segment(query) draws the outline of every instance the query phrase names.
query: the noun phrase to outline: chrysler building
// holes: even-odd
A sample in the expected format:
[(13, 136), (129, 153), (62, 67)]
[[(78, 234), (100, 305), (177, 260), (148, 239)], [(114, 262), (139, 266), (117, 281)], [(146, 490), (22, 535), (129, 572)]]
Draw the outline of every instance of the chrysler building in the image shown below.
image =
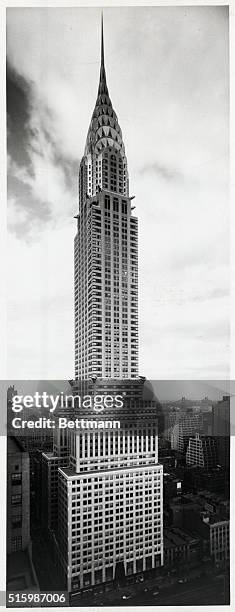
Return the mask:
[[(55, 486), (58, 487), (58, 508), (54, 507), (55, 524), (58, 515), (57, 541), (58, 547), (58, 562), (63, 582), (70, 593), (82, 596), (83, 591), (101, 585), (106, 586), (158, 568), (163, 564), (163, 467), (158, 462), (158, 425), (156, 400), (145, 398), (144, 377), (138, 377), (138, 298), (137, 219), (133, 215), (132, 199), (129, 195), (127, 160), (120, 127), (109, 96), (106, 80), (104, 60), (103, 23), (101, 41), (101, 64), (98, 94), (87, 137), (84, 156), (81, 161), (79, 175), (79, 213), (77, 217), (78, 228), (75, 240), (75, 381), (70, 381), (74, 396), (82, 390), (86, 394), (122, 394), (123, 407), (105, 409), (103, 418), (110, 419), (111, 429), (94, 428), (95, 420), (100, 418), (91, 407), (76, 410), (76, 414), (92, 420), (93, 428), (69, 431), (66, 445), (61, 438), (64, 433), (58, 429), (54, 453), (51, 457), (44, 455), (46, 475), (54, 468), (54, 480), (49, 476), (54, 501), (56, 497)], [(112, 427), (113, 419), (118, 419), (120, 426), (117, 430)]]
[(79, 197), (80, 209), (77, 217), (78, 221), (77, 234), (75, 240), (75, 379), (86, 380), (95, 375), (99, 378), (138, 378), (138, 220), (133, 215), (132, 199), (129, 195), (129, 186), (127, 162), (120, 126), (111, 102), (106, 81), (104, 58), (103, 24), (102, 22), (100, 79), (97, 98), (87, 136), (84, 155), (81, 161), (79, 175)]

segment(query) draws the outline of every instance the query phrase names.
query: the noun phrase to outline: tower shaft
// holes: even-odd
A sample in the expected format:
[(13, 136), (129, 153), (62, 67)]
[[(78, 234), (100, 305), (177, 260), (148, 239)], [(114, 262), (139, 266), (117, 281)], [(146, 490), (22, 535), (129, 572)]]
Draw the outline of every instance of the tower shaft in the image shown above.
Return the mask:
[(103, 29), (102, 27), (100, 79), (97, 98), (87, 137), (84, 155), (81, 161), (79, 172), (79, 210), (77, 232), (75, 239), (75, 378), (87, 379), (93, 375), (104, 378), (136, 378), (138, 374), (138, 219), (133, 216), (129, 188), (127, 162), (121, 130), (109, 96), (106, 80), (104, 56)]

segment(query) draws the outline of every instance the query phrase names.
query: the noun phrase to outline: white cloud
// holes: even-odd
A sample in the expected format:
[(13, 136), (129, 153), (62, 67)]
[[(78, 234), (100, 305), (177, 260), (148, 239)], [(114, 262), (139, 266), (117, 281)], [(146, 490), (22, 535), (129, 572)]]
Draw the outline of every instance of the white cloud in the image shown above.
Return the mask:
[(75, 225), (71, 224), (64, 228), (48, 229), (44, 231), (39, 241), (32, 243), (24, 243), (17, 237), (9, 234), (8, 250), (8, 378), (55, 378), (73, 377), (73, 268), (71, 264), (73, 259), (73, 239), (75, 232)]
[[(27, 128), (28, 140), (26, 150), (31, 165), (24, 166), (17, 164), (8, 154), (8, 165), (9, 175), (23, 184), (30, 188), (31, 197), (14, 199), (14, 207), (10, 197), (9, 205), (10, 219), (9, 228), (17, 232), (25, 220), (24, 232), (26, 239), (33, 238), (37, 239), (37, 234), (45, 230), (45, 225), (49, 222), (51, 226), (55, 227), (67, 222), (77, 210), (76, 190), (67, 185), (65, 167), (65, 161), (60, 159), (55, 145), (51, 137), (51, 128), (50, 114), (46, 112), (46, 107), (42, 104), (40, 105), (37, 99), (32, 98), (30, 117)], [(44, 226), (39, 222), (44, 219)]]

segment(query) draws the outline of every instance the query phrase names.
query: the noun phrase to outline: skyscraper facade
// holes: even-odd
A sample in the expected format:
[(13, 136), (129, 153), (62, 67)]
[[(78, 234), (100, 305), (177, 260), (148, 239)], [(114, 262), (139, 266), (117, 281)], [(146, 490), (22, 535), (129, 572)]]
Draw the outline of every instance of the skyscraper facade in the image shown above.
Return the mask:
[(94, 375), (103, 378), (136, 378), (138, 374), (138, 220), (133, 215), (132, 199), (129, 195), (129, 184), (127, 162), (121, 129), (110, 99), (105, 75), (103, 32), (102, 27), (101, 59), (100, 78), (97, 98), (87, 137), (84, 155), (80, 164), (79, 179), (79, 198), (80, 206), (77, 233), (75, 240), (75, 378), (85, 380)]
[[(92, 406), (82, 410), (82, 416), (97, 426), (77, 431), (71, 430), (68, 435), (69, 465), (58, 468), (58, 561), (69, 592), (78, 593), (94, 585), (112, 583), (163, 565), (163, 468), (158, 463), (158, 426), (156, 401), (145, 398), (144, 377), (138, 377), (138, 243), (137, 218), (133, 216), (132, 199), (129, 195), (129, 185), (127, 163), (121, 130), (109, 96), (105, 75), (103, 29), (102, 23), (101, 42), (101, 64), (98, 94), (79, 171), (79, 213), (77, 217), (78, 228), (75, 240), (75, 381), (70, 381), (75, 396), (78, 391), (94, 397), (96, 393), (122, 396), (122, 407), (105, 407), (105, 418), (120, 423), (119, 429), (102, 429), (97, 425), (101, 414), (96, 414)], [(79, 409), (75, 407), (75, 415), (79, 415)]]

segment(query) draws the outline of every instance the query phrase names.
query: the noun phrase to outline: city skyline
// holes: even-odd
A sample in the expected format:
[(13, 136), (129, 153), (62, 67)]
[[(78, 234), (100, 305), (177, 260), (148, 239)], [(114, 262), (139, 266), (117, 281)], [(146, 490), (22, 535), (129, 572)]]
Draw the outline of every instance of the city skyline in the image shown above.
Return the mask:
[[(228, 284), (228, 270), (226, 250), (226, 178), (222, 171), (227, 149), (226, 129), (227, 89), (227, 20), (225, 7), (156, 8), (147, 10), (144, 21), (141, 9), (105, 9), (106, 61), (110, 94), (121, 123), (129, 162), (130, 194), (135, 196), (136, 212), (141, 224), (140, 247), (140, 371), (152, 378), (226, 377), (228, 353), (228, 321), (226, 296)], [(23, 9), (8, 9), (8, 55), (10, 64), (16, 71), (12, 81), (16, 102), (26, 102), (17, 122), (15, 105), (9, 107), (10, 205), (10, 227), (19, 237), (10, 237), (17, 271), (16, 286), (10, 298), (12, 316), (11, 321), (10, 353), (14, 359), (10, 367), (11, 378), (63, 378), (72, 375), (73, 316), (72, 311), (72, 253), (68, 256), (66, 252), (75, 232), (72, 216), (77, 210), (70, 188), (76, 177), (78, 164), (85, 143), (86, 131), (95, 96), (98, 40), (97, 25), (101, 13), (96, 9)], [(28, 273), (23, 285), (26, 291), (30, 281), (32, 294), (27, 308), (17, 296), (17, 283), (23, 280), (18, 268), (23, 262)], [(34, 327), (33, 340), (27, 340), (25, 359), (20, 366), (16, 338), (20, 341), (27, 318), (27, 328)], [(48, 33), (45, 49), (50, 61), (46, 71), (41, 42), (39, 23), (44, 24)], [(203, 70), (200, 63), (200, 54), (205, 47), (207, 34), (212, 36), (213, 43)], [(136, 63), (136, 42), (145, 29), (148, 33), (145, 39), (145, 52)], [(61, 43), (54, 40), (62, 26), (64, 28), (67, 50), (61, 46), (62, 56), (58, 53)], [(89, 83), (84, 100), (76, 89), (80, 78)], [(165, 48), (177, 23), (178, 36), (172, 38), (170, 49), (174, 45), (174, 58)], [(82, 35), (89, 14), (90, 45)], [(180, 85), (179, 72), (173, 72), (183, 65), (185, 70), (183, 92)], [(17, 47), (22, 39), (33, 54), (33, 58)], [(183, 125), (188, 127), (182, 135), (181, 148), (175, 144)], [(56, 189), (48, 194), (44, 173)], [(22, 94), (19, 74), (24, 75), (26, 91)], [(171, 207), (169, 197), (176, 198), (176, 213)], [(219, 92), (211, 108), (213, 87)], [(219, 176), (225, 178), (223, 185), (215, 184)], [(175, 235), (178, 227), (183, 231), (184, 238)], [(63, 281), (64, 293), (60, 290), (59, 274)], [(73, 62), (78, 53), (84, 62)], [(155, 140), (162, 143), (156, 154)], [(137, 28), (130, 32), (131, 18)], [(135, 115), (131, 112), (134, 91)], [(75, 40), (77, 52), (71, 61)], [(59, 253), (61, 241), (65, 245), (64, 252)], [(79, 20), (71, 22), (73, 15), (79, 15)], [(57, 86), (60, 90), (60, 97), (54, 95)], [(208, 242), (208, 226), (213, 240)], [(205, 117), (208, 122), (210, 108), (210, 122), (205, 129)], [(162, 130), (162, 125), (161, 112), (166, 119)], [(190, 232), (192, 220), (195, 240)], [(55, 34), (51, 38), (52, 20)], [(147, 185), (147, 202), (143, 192)], [(212, 159), (213, 171), (207, 162)], [(68, 118), (73, 115), (73, 127)], [(189, 51), (185, 57), (184, 44)], [(152, 72), (146, 70), (148, 61)], [(32, 265), (29, 270), (29, 251)], [(78, 133), (83, 135), (78, 143)]]

